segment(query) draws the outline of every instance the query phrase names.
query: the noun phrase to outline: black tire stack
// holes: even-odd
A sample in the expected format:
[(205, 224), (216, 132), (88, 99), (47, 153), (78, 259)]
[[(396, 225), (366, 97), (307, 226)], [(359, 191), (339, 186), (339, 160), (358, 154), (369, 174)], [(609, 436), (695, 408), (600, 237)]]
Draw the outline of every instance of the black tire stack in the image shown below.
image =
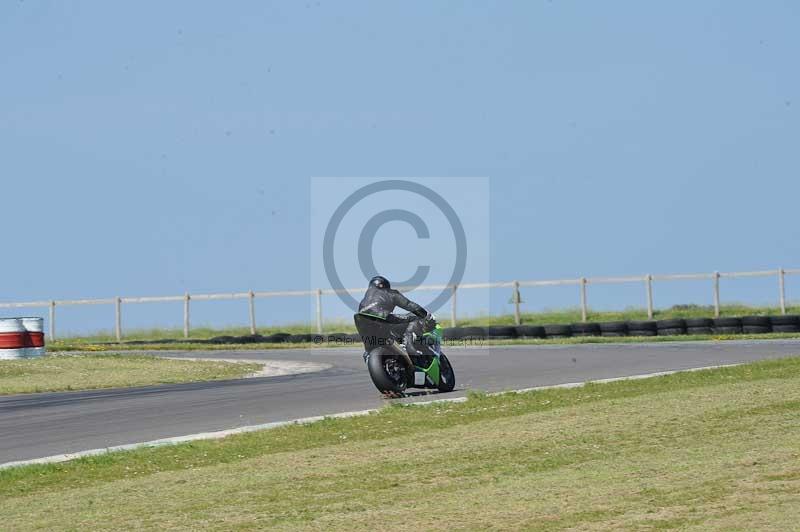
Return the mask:
[(451, 327), (449, 328), (445, 328), (443, 334), (443, 338), (446, 340), (459, 340), (464, 339), (463, 328), (459, 327)]
[(310, 334), (293, 334), (288, 337), (285, 341), (291, 343), (309, 343), (313, 342), (316, 335)]
[(544, 327), (540, 326), (520, 325), (515, 328), (518, 338), (546, 338), (546, 333)]
[(746, 316), (742, 318), (742, 332), (745, 334), (762, 334), (772, 332), (772, 323), (770, 317), (766, 316)]
[(615, 321), (613, 322), (600, 322), (599, 325), (601, 337), (623, 337), (628, 335), (628, 323), (624, 321)]
[(472, 326), (467, 327), (462, 327), (462, 334), (463, 332), (462, 338), (468, 340), (478, 340), (483, 339), (487, 337), (487, 329), (482, 327)]
[(800, 316), (796, 315), (786, 315), (782, 316), (774, 316), (770, 317), (770, 320), (772, 328), (772, 332), (779, 333), (800, 333)]
[(656, 321), (657, 336), (669, 336), (686, 335), (686, 323), (684, 319), (665, 319)]
[(489, 326), (487, 332), (488, 338), (499, 339), (512, 339), (517, 338), (517, 329), (513, 326)]
[(686, 328), (686, 335), (706, 335), (713, 334), (713, 320), (709, 318), (688, 318), (685, 320)]
[(544, 328), (546, 338), (567, 338), (572, 336), (572, 329), (570, 325), (560, 324), (554, 324), (552, 325), (545, 325)]
[(714, 334), (742, 334), (742, 319), (735, 317), (721, 317), (713, 319), (712, 329)]
[(598, 323), (588, 322), (581, 323), (574, 323), (570, 325), (572, 336), (578, 337), (599, 336), (601, 332), (600, 327)]
[[(467, 340), (531, 338), (535, 339), (581, 337), (638, 337), (696, 335), (717, 335), (783, 333), (800, 333), (800, 315), (782, 315), (778, 316), (758, 316), (672, 319), (599, 322), (585, 322), (568, 324), (532, 325), (479, 327), (475, 326), (444, 328), (444, 340)], [(299, 334), (277, 333), (269, 335), (221, 336), (205, 340), (191, 340), (196, 343), (223, 344), (272, 343), (299, 343), (314, 342), (361, 343), (359, 334), (341, 332), (329, 334)]]
[(646, 320), (640, 321), (638, 320), (628, 321), (628, 335), (641, 337), (650, 336), (657, 336), (657, 325), (655, 321), (651, 320)]

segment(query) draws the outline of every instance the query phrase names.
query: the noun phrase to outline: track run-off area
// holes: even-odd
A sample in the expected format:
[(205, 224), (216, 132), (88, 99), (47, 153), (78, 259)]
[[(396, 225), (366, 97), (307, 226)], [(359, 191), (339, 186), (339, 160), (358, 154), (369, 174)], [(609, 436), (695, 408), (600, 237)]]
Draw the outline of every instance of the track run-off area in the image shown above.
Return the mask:
[[(389, 403), (373, 388), (359, 349), (338, 348), (272, 350), (157, 352), (157, 356), (315, 363), (324, 370), (288, 375), (119, 389), (0, 396), (0, 464), (97, 449), (323, 415), (378, 408)], [(461, 397), (471, 390), (494, 392), (740, 363), (800, 354), (800, 339), (778, 340), (620, 344), (540, 345), (453, 347), (445, 349), (456, 371), (457, 389), (449, 394), (421, 393), (399, 400), (409, 402)]]

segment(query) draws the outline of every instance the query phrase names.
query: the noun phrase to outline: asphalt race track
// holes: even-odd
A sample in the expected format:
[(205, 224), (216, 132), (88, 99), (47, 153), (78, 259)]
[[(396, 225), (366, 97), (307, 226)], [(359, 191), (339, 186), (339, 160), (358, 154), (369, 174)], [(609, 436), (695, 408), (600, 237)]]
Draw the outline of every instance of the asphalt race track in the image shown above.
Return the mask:
[[(386, 403), (372, 385), (361, 357), (361, 349), (284, 350), (229, 352), (181, 352), (160, 353), (170, 356), (314, 361), (332, 365), (327, 370), (299, 375), (95, 391), (33, 394), (0, 397), (0, 464), (34, 458), (283, 420), (379, 407)], [(415, 401), (463, 395), (469, 389), (498, 391), (734, 363), (800, 354), (800, 340), (764, 340), (760, 341), (686, 342), (655, 344), (604, 344), (451, 348), (446, 350), (456, 372), (457, 388), (453, 393), (414, 396), (403, 401)]]

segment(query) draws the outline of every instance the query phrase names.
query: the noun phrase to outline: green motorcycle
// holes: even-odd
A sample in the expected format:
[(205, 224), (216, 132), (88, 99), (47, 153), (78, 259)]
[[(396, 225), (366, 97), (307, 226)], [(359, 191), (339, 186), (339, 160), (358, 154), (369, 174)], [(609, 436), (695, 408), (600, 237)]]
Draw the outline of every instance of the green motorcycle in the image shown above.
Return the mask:
[(448, 359), (441, 349), (442, 335), (442, 327), (433, 321), (426, 324), (421, 338), (413, 342), (414, 346), (406, 346), (402, 335), (407, 324), (391, 325), (378, 318), (361, 314), (355, 314), (354, 321), (365, 347), (364, 357), (373, 383), (381, 393), (391, 396), (402, 396), (407, 388), (435, 389), (441, 392), (451, 392), (455, 386), (455, 376), (454, 371)]

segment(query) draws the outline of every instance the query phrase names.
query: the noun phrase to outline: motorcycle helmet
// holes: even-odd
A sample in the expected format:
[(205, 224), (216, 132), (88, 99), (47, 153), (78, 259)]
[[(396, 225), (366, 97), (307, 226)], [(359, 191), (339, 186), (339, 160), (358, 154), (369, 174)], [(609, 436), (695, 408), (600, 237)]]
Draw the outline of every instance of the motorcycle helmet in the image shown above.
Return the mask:
[(369, 280), (370, 285), (379, 289), (390, 289), (391, 287), (389, 280), (382, 276), (376, 276)]

